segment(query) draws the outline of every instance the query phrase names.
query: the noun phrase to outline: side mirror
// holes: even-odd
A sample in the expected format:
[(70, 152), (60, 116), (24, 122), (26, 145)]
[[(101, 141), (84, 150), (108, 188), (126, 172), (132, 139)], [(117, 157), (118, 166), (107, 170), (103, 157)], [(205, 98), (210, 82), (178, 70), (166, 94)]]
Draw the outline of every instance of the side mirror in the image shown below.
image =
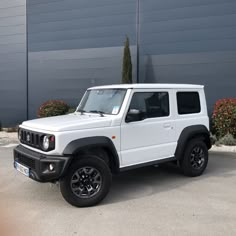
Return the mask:
[(128, 112), (125, 120), (127, 123), (132, 122), (138, 121), (142, 120), (141, 115), (141, 111), (140, 111), (136, 109), (130, 109)]

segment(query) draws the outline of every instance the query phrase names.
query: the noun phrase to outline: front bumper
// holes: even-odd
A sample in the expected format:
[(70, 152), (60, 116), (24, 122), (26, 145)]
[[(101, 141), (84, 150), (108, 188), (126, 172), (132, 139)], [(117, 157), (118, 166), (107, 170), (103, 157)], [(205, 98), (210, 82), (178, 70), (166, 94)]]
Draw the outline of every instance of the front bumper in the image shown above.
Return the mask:
[[(26, 148), (21, 145), (18, 145), (14, 150), (14, 167), (16, 168), (15, 162), (16, 163), (17, 162), (29, 168), (29, 177), (34, 180), (41, 182), (51, 182), (56, 181), (63, 177), (64, 176), (69, 164), (70, 164), (71, 158), (67, 156), (54, 156), (46, 155), (30, 150)], [(50, 171), (49, 166), (51, 163), (54, 167), (52, 171), (51, 169)]]

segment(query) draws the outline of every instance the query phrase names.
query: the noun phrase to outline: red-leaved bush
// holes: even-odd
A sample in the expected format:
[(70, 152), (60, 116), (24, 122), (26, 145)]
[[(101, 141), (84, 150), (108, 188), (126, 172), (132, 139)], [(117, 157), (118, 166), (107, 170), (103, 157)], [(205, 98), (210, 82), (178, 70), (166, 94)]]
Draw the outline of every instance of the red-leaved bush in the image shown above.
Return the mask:
[(48, 117), (53, 116), (63, 115), (67, 113), (70, 107), (63, 101), (61, 100), (49, 100), (42, 104), (38, 110), (37, 114), (40, 118), (44, 117)]
[(215, 130), (216, 134), (218, 137), (222, 137), (229, 133), (236, 137), (236, 98), (225, 98), (227, 99), (222, 99), (218, 100), (215, 104), (213, 113), (212, 117), (213, 127)]

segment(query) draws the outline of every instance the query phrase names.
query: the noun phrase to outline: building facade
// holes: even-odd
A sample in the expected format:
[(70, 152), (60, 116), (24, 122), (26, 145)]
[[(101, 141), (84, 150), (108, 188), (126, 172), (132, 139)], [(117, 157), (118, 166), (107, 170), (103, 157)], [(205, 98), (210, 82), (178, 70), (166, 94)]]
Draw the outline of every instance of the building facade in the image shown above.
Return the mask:
[(26, 9), (25, 0), (1, 0), (0, 3), (0, 127), (12, 126), (27, 118), (27, 108), (26, 104), (27, 96), (26, 90), (27, 80), (27, 76), (26, 35)]
[(227, 97), (235, 97), (236, 75), (236, 2), (232, 0), (121, 0), (89, 0), (10, 0), (12, 1), (2, 0), (0, 4), (0, 121), (3, 126), (12, 126), (28, 118), (35, 118), (37, 110), (41, 103), (49, 99), (63, 99), (71, 105), (76, 106), (87, 87), (121, 82), (123, 47), (126, 35), (130, 38), (133, 67), (133, 80), (144, 83), (192, 83), (205, 85), (209, 109), (211, 113), (215, 101), (220, 98)]

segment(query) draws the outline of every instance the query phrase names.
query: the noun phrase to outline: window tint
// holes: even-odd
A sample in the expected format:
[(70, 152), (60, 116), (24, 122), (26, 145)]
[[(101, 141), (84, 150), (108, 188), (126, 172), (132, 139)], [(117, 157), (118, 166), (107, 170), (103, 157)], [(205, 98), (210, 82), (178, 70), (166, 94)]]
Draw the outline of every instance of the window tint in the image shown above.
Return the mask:
[(141, 119), (158, 117), (168, 116), (169, 114), (169, 97), (167, 92), (138, 92), (133, 95), (129, 109), (135, 109), (140, 111), (141, 113)]
[(200, 105), (200, 101), (198, 92), (179, 92), (177, 93), (177, 97), (178, 113), (181, 114), (186, 114), (199, 113), (201, 110)]

